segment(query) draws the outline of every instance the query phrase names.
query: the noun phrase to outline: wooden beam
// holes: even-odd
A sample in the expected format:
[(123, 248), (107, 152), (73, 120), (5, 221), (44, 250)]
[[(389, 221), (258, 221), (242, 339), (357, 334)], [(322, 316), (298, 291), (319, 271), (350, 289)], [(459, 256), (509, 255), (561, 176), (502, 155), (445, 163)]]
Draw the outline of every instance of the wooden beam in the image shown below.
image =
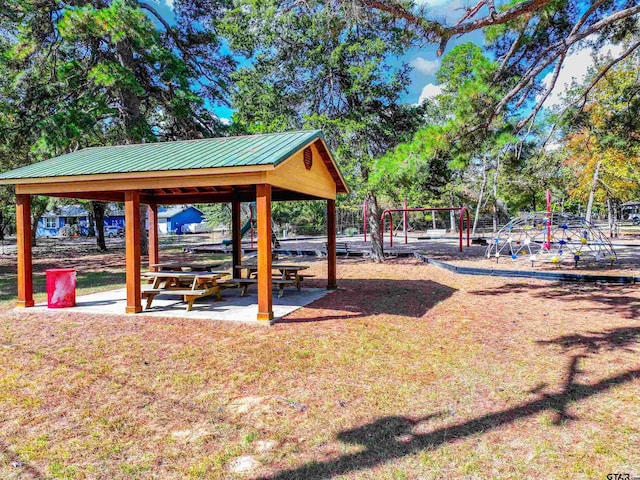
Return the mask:
[(258, 281), (257, 285), (258, 293), (258, 309), (257, 320), (262, 321), (270, 321), (273, 319), (272, 296), (272, 280), (271, 276), (272, 264), (271, 223), (271, 184), (258, 184), (256, 196), (257, 216), (258, 238), (257, 253)]
[(130, 314), (135, 313), (142, 312), (141, 297), (140, 271), (140, 196), (138, 191), (125, 191), (125, 218), (126, 272), (126, 286), (127, 298), (126, 313)]
[(157, 267), (151, 267), (151, 265), (159, 263), (159, 252), (158, 229), (158, 208), (157, 204), (149, 204), (148, 207), (149, 235), (149, 271), (156, 271)]
[(336, 275), (336, 204), (335, 200), (327, 200), (327, 251), (328, 273), (327, 289), (332, 290), (337, 288)]
[[(112, 178), (108, 175), (90, 175), (83, 177), (60, 177), (27, 179), (30, 181), (16, 180), (10, 181), (16, 183), (16, 193), (25, 194), (39, 194), (46, 195), (53, 193), (112, 191), (120, 191), (154, 189), (167, 189), (197, 186), (211, 186), (218, 187), (242, 185), (252, 185), (265, 182), (267, 171), (274, 169), (273, 165), (259, 166), (263, 171), (255, 170), (251, 168), (239, 173), (224, 173), (230, 170), (223, 168), (216, 169), (208, 175), (200, 175), (192, 170), (171, 172), (151, 172), (153, 176), (139, 177), (135, 173), (125, 174)], [(183, 172), (191, 172), (190, 176)], [(211, 168), (203, 170), (209, 172)]]
[(34, 306), (33, 293), (32, 270), (32, 245), (31, 222), (31, 199), (29, 195), (19, 195), (16, 195), (16, 218), (17, 240), (17, 268), (18, 296), (17, 307), (21, 308), (25, 308)]
[(241, 265), (242, 261), (242, 254), (241, 221), (241, 202), (237, 200), (233, 200), (232, 203), (232, 270), (234, 277), (238, 271), (237, 267)]
[[(190, 194), (185, 195), (151, 194), (143, 194), (140, 198), (141, 203), (151, 204), (153, 203), (170, 205), (185, 204), (204, 203), (208, 204), (213, 203), (230, 203), (233, 199), (232, 195), (230, 192), (222, 194), (211, 192), (210, 193)], [(254, 201), (256, 195), (246, 196), (246, 201)]]
[(124, 192), (120, 191), (111, 191), (109, 192), (80, 192), (58, 193), (51, 193), (47, 195), (53, 197), (65, 198), (69, 198), (89, 200), (112, 202), (124, 202)]

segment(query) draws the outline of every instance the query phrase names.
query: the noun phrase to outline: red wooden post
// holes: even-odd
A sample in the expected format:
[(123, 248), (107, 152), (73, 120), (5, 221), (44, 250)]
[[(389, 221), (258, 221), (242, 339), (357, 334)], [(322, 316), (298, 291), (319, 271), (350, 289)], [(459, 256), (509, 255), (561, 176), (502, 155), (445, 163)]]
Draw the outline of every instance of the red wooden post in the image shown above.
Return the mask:
[(140, 196), (138, 191), (125, 191), (125, 229), (126, 261), (126, 286), (127, 298), (126, 313), (138, 313), (142, 311), (141, 300), (140, 269)]
[(258, 281), (257, 285), (258, 293), (258, 309), (257, 320), (262, 321), (269, 321), (273, 319), (272, 296), (272, 281), (271, 272), (272, 268), (271, 221), (271, 184), (257, 184), (257, 190), (256, 201), (257, 211), (258, 243), (257, 247), (258, 251)]
[(327, 289), (332, 290), (337, 288), (336, 275), (336, 201), (331, 199), (327, 201), (327, 246), (328, 276)]
[(17, 270), (18, 294), (17, 307), (21, 308), (25, 308), (34, 306), (33, 293), (32, 270), (32, 248), (31, 225), (31, 200), (30, 195), (20, 194), (16, 194), (16, 217), (17, 239)]
[(151, 267), (151, 265), (159, 263), (159, 249), (158, 226), (158, 208), (157, 204), (148, 205), (149, 233), (149, 271), (156, 271), (158, 267)]
[(250, 231), (250, 248), (253, 249), (254, 247), (255, 232), (254, 225), (254, 208), (253, 204), (249, 203), (250, 221), (250, 225), (249, 223)]
[(232, 269), (233, 267), (232, 273), (235, 278), (239, 272), (237, 269), (241, 264), (242, 250), (241, 225), (241, 203), (237, 200), (233, 200), (232, 203)]

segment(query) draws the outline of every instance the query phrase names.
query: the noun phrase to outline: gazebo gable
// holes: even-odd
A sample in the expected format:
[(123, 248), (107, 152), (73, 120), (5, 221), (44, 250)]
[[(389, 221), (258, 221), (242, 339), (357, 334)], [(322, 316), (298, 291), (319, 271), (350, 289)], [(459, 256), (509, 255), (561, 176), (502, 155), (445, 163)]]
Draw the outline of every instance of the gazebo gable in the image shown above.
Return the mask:
[(330, 156), (322, 140), (317, 140), (299, 150), (286, 160), (276, 166), (274, 170), (267, 175), (267, 182), (276, 187), (317, 197), (335, 199), (337, 193), (348, 193), (345, 183)]

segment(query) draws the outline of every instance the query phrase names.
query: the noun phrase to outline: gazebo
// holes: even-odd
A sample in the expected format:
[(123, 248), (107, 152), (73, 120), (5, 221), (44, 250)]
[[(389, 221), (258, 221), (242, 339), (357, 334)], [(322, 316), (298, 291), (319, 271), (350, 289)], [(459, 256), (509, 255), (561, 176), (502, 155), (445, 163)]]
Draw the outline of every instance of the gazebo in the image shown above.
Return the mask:
[(348, 193), (347, 187), (320, 130), (270, 134), (87, 148), (0, 174), (0, 184), (15, 184), (18, 267), (18, 307), (33, 307), (31, 222), (30, 216), (31, 194), (125, 203), (126, 269), (126, 313), (141, 313), (140, 205), (148, 204), (149, 226), (149, 264), (159, 263), (158, 238), (158, 205), (194, 203), (232, 203), (232, 264), (235, 272), (242, 260), (240, 210), (241, 202), (256, 202), (258, 243), (257, 248), (258, 276), (258, 320), (268, 321), (273, 319), (271, 267), (272, 263), (271, 224), (271, 202), (279, 200), (327, 200), (328, 289), (336, 289), (336, 242), (335, 199), (337, 193)]

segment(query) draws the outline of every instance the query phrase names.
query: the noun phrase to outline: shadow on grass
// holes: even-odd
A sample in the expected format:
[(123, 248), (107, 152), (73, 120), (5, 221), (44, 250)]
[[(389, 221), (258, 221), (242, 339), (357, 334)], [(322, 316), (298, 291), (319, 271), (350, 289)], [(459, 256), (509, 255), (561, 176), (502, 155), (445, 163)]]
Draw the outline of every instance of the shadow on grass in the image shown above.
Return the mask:
[(554, 344), (561, 346), (566, 350), (576, 348), (580, 348), (589, 353), (597, 353), (602, 350), (608, 350), (621, 349), (629, 351), (635, 351), (629, 347), (640, 343), (640, 327), (623, 327), (607, 330), (600, 332), (587, 332), (587, 334), (577, 334), (561, 336), (550, 340), (543, 340), (536, 342), (543, 345)]
[(332, 320), (344, 320), (382, 314), (396, 315), (414, 318), (421, 318), (434, 306), (452, 296), (457, 290), (448, 286), (428, 280), (358, 279), (345, 279), (339, 281), (339, 289), (335, 292), (320, 299), (306, 306), (307, 312), (311, 309), (333, 311), (334, 313), (317, 314), (310, 317), (301, 316), (301, 313), (295, 313), (279, 320), (275, 323), (291, 323), (312, 322)]
[(517, 282), (508, 284), (495, 289), (479, 290), (468, 292), (473, 295), (492, 296), (516, 293), (529, 293), (534, 297), (542, 298), (546, 300), (556, 300), (562, 302), (591, 301), (597, 304), (591, 308), (583, 308), (584, 311), (600, 311), (615, 312), (627, 318), (637, 319), (640, 315), (640, 298), (631, 294), (638, 291), (637, 285), (608, 285), (580, 283), (552, 283), (535, 285)]
[[(569, 405), (607, 391), (617, 386), (640, 379), (640, 369), (631, 370), (601, 380), (592, 384), (576, 383), (576, 375), (582, 372), (579, 367), (581, 360), (587, 356), (583, 353), (570, 356), (561, 390), (557, 393), (543, 393), (536, 399), (498, 412), (486, 414), (458, 424), (441, 428), (422, 434), (412, 433), (417, 425), (439, 415), (437, 414), (421, 418), (406, 416), (395, 416), (385, 417), (357, 428), (341, 432), (336, 436), (339, 441), (364, 447), (363, 451), (324, 462), (311, 462), (294, 469), (282, 471), (267, 477), (259, 477), (263, 480), (276, 480), (295, 479), (318, 480), (346, 474), (350, 472), (372, 468), (399, 458), (421, 452), (433, 450), (442, 445), (489, 431), (525, 418), (547, 412), (553, 413), (553, 425), (559, 425), (579, 419), (567, 413)], [(619, 328), (598, 334), (595, 351), (627, 347), (632, 343), (640, 343), (640, 329)], [(590, 339), (583, 340), (577, 335), (538, 342), (544, 344), (573, 345), (592, 351), (594, 347)], [(530, 392), (537, 393), (544, 388), (544, 384)]]
[(346, 474), (353, 471), (371, 468), (420, 451), (434, 450), (441, 445), (482, 433), (546, 411), (554, 412), (554, 424), (576, 419), (566, 413), (566, 406), (606, 391), (614, 387), (640, 378), (640, 369), (632, 370), (600, 381), (592, 385), (587, 385), (573, 382), (573, 377), (577, 371), (576, 366), (580, 357), (576, 356), (571, 359), (570, 365), (571, 373), (569, 382), (561, 393), (542, 395), (539, 399), (502, 411), (485, 415), (459, 424), (441, 428), (425, 434), (412, 434), (413, 428), (425, 419), (402, 416), (385, 417), (358, 428), (339, 433), (337, 437), (341, 441), (364, 446), (365, 450), (355, 454), (345, 455), (327, 462), (313, 462), (291, 470), (283, 471), (271, 476), (260, 478), (274, 480), (295, 479), (318, 480)]
[(6, 463), (12, 467), (15, 471), (17, 476), (14, 478), (23, 478), (23, 475), (29, 475), (29, 478), (39, 479), (48, 477), (41, 472), (41, 471), (32, 465), (24, 461), (10, 450), (9, 446), (0, 441), (0, 453), (6, 457)]

